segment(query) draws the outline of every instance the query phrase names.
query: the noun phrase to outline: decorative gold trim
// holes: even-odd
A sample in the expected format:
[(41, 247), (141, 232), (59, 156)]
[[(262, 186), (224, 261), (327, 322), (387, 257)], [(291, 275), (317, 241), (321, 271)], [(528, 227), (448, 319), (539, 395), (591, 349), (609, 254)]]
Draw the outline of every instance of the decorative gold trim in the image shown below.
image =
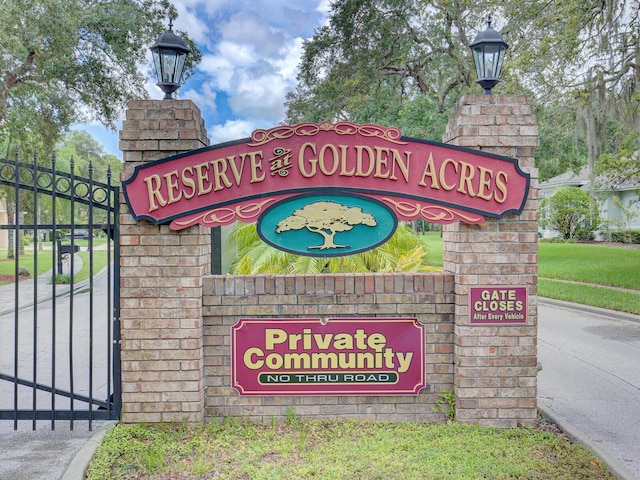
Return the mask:
[(462, 212), (458, 210), (436, 205), (429, 205), (418, 202), (398, 201), (386, 197), (381, 199), (395, 208), (396, 214), (412, 219), (420, 217), (429, 222), (436, 223), (452, 223), (458, 220), (462, 220), (466, 223), (473, 224), (485, 223), (484, 217), (480, 215), (474, 216)]
[(251, 221), (260, 215), (266, 205), (277, 200), (272, 198), (259, 203), (245, 204), (239, 205), (234, 208), (223, 207), (210, 210), (188, 220), (177, 220), (172, 221), (171, 226), (175, 226), (179, 229), (187, 228), (196, 224), (200, 224), (211, 227), (227, 225), (236, 221)]
[(356, 124), (349, 122), (343, 122), (333, 123), (325, 121), (319, 124), (311, 123), (303, 123), (291, 126), (285, 125), (266, 130), (262, 129), (255, 130), (252, 134), (252, 139), (253, 143), (248, 144), (251, 146), (260, 146), (274, 140), (281, 140), (295, 136), (312, 136), (317, 134), (322, 131), (334, 131), (340, 135), (353, 135), (358, 134), (368, 137), (375, 137), (398, 144), (407, 144), (408, 142), (399, 140), (402, 136), (401, 132), (398, 128), (392, 127), (384, 127), (373, 124)]

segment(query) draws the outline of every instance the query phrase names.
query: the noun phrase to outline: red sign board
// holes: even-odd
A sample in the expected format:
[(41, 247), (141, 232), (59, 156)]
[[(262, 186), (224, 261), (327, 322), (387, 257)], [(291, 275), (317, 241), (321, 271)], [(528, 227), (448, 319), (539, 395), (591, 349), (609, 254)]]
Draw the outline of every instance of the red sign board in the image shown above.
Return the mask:
[(425, 327), (413, 318), (374, 318), (333, 318), (323, 323), (318, 319), (242, 319), (231, 328), (232, 387), (242, 395), (416, 395), (426, 386), (425, 368)]
[(498, 286), (489, 286), (487, 287), (470, 287), (469, 300), (470, 324), (494, 325), (527, 324), (527, 287)]
[(123, 182), (125, 198), (134, 217), (158, 224), (171, 222), (170, 228), (177, 230), (198, 224), (212, 227), (231, 224), (236, 221), (255, 222), (269, 206), (292, 197), (311, 193), (329, 198), (335, 195), (359, 195), (369, 197), (388, 206), (399, 220), (407, 221), (420, 218), (432, 223), (484, 223), (484, 216), (499, 218), (510, 213), (519, 214), (524, 206), (529, 188), (529, 175), (521, 171), (515, 159), (433, 142), (403, 137), (398, 129), (341, 122), (336, 124), (326, 122), (319, 124), (308, 123), (254, 131), (251, 138), (205, 148), (138, 166), (132, 176)]

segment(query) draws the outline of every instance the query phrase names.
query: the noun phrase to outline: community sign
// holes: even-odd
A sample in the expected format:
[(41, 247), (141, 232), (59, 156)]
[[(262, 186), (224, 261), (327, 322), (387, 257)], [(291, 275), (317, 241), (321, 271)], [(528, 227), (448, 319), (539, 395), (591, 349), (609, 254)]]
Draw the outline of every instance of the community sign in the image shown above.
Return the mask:
[(349, 394), (378, 395), (417, 395), (426, 384), (425, 366), (426, 358), (424, 337), (426, 328), (414, 318), (372, 318), (332, 318), (327, 320), (295, 318), (242, 319), (231, 328), (232, 386), (242, 395), (344, 395)]
[(213, 146), (137, 166), (131, 178), (123, 182), (125, 199), (135, 220), (147, 220), (157, 224), (170, 223), (170, 229), (179, 230), (198, 224), (210, 227), (224, 226), (238, 221), (257, 222), (258, 232), (263, 240), (278, 249), (302, 255), (319, 256), (349, 255), (379, 246), (389, 239), (400, 221), (419, 219), (432, 223), (449, 223), (460, 221), (471, 224), (483, 224), (486, 217), (500, 218), (508, 214), (521, 212), (526, 201), (530, 182), (529, 175), (520, 170), (516, 159), (429, 141), (404, 137), (398, 129), (369, 124), (361, 125), (348, 122), (305, 123), (254, 131), (250, 138)]

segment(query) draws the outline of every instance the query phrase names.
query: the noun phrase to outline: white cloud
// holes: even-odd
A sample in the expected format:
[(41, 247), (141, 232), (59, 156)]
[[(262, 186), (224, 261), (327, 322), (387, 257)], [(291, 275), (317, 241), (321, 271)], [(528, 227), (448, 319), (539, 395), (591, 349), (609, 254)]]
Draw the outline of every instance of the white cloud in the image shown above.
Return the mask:
[(293, 79), (297, 73), (297, 68), (302, 54), (303, 40), (302, 38), (298, 37), (288, 43), (285, 48), (284, 56), (278, 60), (274, 61), (274, 65), (277, 67), (278, 71), (284, 78)]
[(215, 114), (217, 109), (216, 99), (217, 97), (217, 93), (213, 86), (209, 83), (203, 83), (198, 91), (191, 89), (185, 89), (185, 87), (178, 91), (180, 98), (185, 98), (190, 99), (203, 111), (205, 111), (210, 114)]
[(193, 2), (193, 5), (186, 5), (184, 1), (174, 3), (178, 11), (178, 19), (175, 20), (174, 25), (174, 30), (181, 32), (187, 32), (188, 34), (200, 48), (204, 48), (210, 43), (210, 31), (207, 24), (202, 16), (200, 16), (194, 8), (198, 2)]
[(273, 28), (252, 13), (246, 12), (238, 12), (232, 16), (227, 24), (220, 26), (220, 31), (223, 37), (226, 41), (248, 46), (261, 58), (277, 56), (287, 38), (284, 33)]
[[(270, 75), (254, 79), (246, 78), (240, 82), (232, 97), (230, 97), (229, 102), (233, 112), (238, 116), (243, 117), (263, 119), (268, 119), (273, 122), (277, 122), (282, 120), (284, 116), (284, 101), (288, 88), (288, 84), (279, 75)], [(241, 72), (242, 75), (247, 72)]]
[[(295, 88), (296, 76), (304, 39), (311, 37), (316, 29), (326, 22), (331, 0), (307, 0), (296, 2), (284, 0), (172, 0), (180, 15), (174, 22), (174, 30), (187, 32), (203, 52), (203, 57), (195, 73), (178, 92), (179, 98), (189, 98), (199, 105), (214, 144), (249, 136), (255, 128), (270, 128), (284, 120), (286, 93)], [(147, 70), (150, 77), (146, 86), (151, 98), (160, 99), (165, 94), (155, 85), (154, 70)], [(149, 52), (147, 65), (140, 65), (145, 72), (151, 64), (151, 56)], [(109, 142), (108, 150), (112, 150), (117, 137), (115, 141)]]
[(221, 125), (215, 125), (208, 130), (210, 140), (212, 145), (240, 139), (250, 137), (251, 133), (258, 127), (251, 121), (247, 120), (230, 120)]

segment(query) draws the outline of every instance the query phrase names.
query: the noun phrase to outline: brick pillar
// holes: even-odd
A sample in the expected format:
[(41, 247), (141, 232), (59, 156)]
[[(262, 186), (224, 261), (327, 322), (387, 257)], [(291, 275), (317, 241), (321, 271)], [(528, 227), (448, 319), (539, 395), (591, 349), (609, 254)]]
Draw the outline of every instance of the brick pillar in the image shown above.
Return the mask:
[[(516, 158), (522, 170), (531, 175), (531, 186), (528, 200), (520, 216), (511, 215), (499, 220), (487, 218), (485, 225), (451, 224), (443, 227), (444, 249), (444, 270), (454, 274), (456, 298), (454, 336), (454, 383), (456, 390), (456, 419), (463, 423), (505, 427), (532, 426), (536, 424), (537, 408), (537, 232), (538, 227), (537, 204), (537, 171), (534, 167), (534, 152), (538, 137), (535, 119), (525, 97), (516, 95), (467, 95), (455, 104), (444, 137), (445, 143)], [(528, 291), (528, 323), (521, 326), (482, 326), (470, 324), (468, 302), (469, 286), (501, 285), (527, 286)]]
[[(151, 423), (177, 421), (201, 422), (204, 415), (202, 296), (202, 277), (210, 273), (210, 231), (198, 226), (177, 232), (171, 231), (167, 225), (157, 226), (146, 221), (136, 222), (121, 197), (120, 235), (122, 366), (122, 421), (126, 423), (143, 422)], [(130, 178), (136, 165), (207, 146), (209, 142), (199, 108), (189, 100), (137, 100), (130, 103), (120, 135), (120, 146), (125, 164), (122, 179)]]

